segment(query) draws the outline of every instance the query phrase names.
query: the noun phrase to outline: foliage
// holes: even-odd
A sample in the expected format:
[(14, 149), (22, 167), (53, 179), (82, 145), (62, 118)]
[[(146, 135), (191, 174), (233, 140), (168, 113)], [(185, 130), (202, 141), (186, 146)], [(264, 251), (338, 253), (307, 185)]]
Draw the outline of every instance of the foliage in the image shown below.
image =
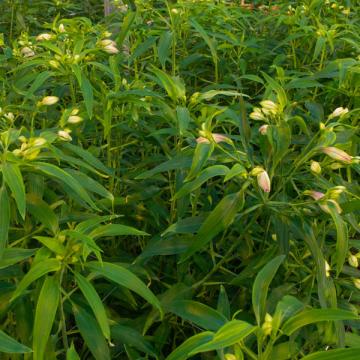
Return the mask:
[(145, 1), (115, 2), (112, 14), (104, 18), (100, 1), (5, 0), (1, 3), (0, 74), (1, 81), (0, 108), (0, 359), (151, 359), (184, 360), (189, 358), (230, 360), (251, 359), (357, 359), (360, 348), (359, 301), (360, 297), (359, 178), (360, 48), (359, 5), (354, 1), (270, 1), (244, 6), (241, 1)]

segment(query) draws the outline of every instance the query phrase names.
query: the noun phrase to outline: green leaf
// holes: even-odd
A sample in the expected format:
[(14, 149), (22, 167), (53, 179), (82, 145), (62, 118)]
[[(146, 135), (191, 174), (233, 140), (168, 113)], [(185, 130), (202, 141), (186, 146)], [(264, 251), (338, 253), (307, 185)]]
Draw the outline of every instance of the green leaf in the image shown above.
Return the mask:
[(191, 352), (198, 347), (212, 340), (214, 333), (212, 332), (203, 332), (201, 333), (193, 336), (189, 338), (174, 350), (166, 359), (167, 360), (186, 360), (189, 356), (190, 358), (190, 351)]
[(89, 236), (94, 238), (107, 237), (122, 236), (126, 235), (141, 236), (145, 236), (150, 235), (145, 232), (138, 230), (135, 228), (128, 226), (120, 224), (107, 224), (98, 227), (89, 234)]
[(159, 301), (156, 297), (137, 276), (127, 269), (121, 266), (105, 262), (102, 263), (98, 262), (91, 262), (87, 264), (86, 263), (86, 267), (93, 272), (106, 278), (111, 281), (112, 281), (133, 291), (142, 297), (146, 300), (152, 305), (159, 310), (160, 314), (164, 313), (163, 312)]
[(110, 360), (111, 358), (109, 348), (104, 337), (96, 319), (89, 313), (83, 308), (73, 304), (73, 312), (75, 316), (75, 321), (80, 333), (89, 349), (96, 360)]
[(0, 329), (0, 352), (5, 353), (27, 353), (32, 352), (32, 350), (24, 345), (21, 344), (14, 339), (9, 336), (2, 331)]
[(218, 234), (230, 226), (236, 215), (241, 209), (244, 203), (244, 194), (242, 189), (240, 192), (228, 195), (223, 198), (212, 211), (206, 219), (199, 230), (198, 234), (194, 238), (191, 246), (179, 261), (183, 262), (195, 253), (200, 250)]
[(54, 277), (47, 277), (44, 282), (37, 302), (34, 324), (33, 337), (33, 349), (34, 353), (33, 358), (35, 360), (43, 360), (46, 346), (49, 338), (59, 303), (60, 295), (60, 285), (58, 279)]
[(105, 338), (110, 341), (110, 329), (109, 324), (104, 307), (102, 301), (92, 284), (84, 277), (80, 273), (75, 272), (75, 278), (78, 285), (85, 298), (93, 311)]
[(12, 248), (6, 248), (3, 253), (3, 257), (0, 261), (0, 269), (2, 269), (22, 261), (28, 258), (33, 255), (36, 251), (38, 249), (32, 249)]
[(49, 237), (39, 236), (35, 236), (34, 239), (35, 239), (52, 251), (57, 255), (65, 256), (67, 251), (60, 241), (55, 237)]
[(282, 262), (284, 261), (285, 257), (284, 255), (280, 255), (275, 258), (263, 267), (261, 271), (257, 275), (253, 285), (252, 296), (252, 302), (253, 308), (257, 322), (259, 326), (262, 324), (263, 319), (265, 315), (266, 307), (266, 302), (269, 286)]
[(73, 343), (72, 343), (70, 347), (67, 351), (66, 356), (66, 360), (80, 360), (80, 358), (77, 352), (76, 351), (76, 350)]
[(14, 197), (20, 214), (23, 219), (25, 219), (26, 203), (25, 192), (25, 188), (23, 180), (22, 175), (18, 166), (14, 164), (6, 162), (2, 164), (2, 170), (4, 178), (7, 185), (11, 190)]
[(341, 272), (344, 264), (348, 253), (348, 232), (346, 224), (342, 218), (339, 214), (337, 209), (331, 201), (327, 201), (327, 207), (332, 218), (335, 224), (337, 234), (336, 251), (336, 269), (337, 277)]
[(294, 316), (284, 323), (282, 327), (283, 333), (289, 336), (297, 330), (302, 327), (310, 324), (322, 321), (352, 320), (360, 320), (359, 316), (350, 311), (339, 309), (334, 309), (329, 308), (325, 309), (316, 309), (306, 310)]
[(332, 350), (317, 352), (306, 356), (301, 359), (303, 360), (340, 360), (338, 359), (345, 360), (357, 360), (359, 359), (360, 347), (358, 348), (336, 349)]
[(212, 178), (218, 176), (225, 176), (229, 171), (229, 170), (226, 166), (222, 165), (215, 165), (207, 168), (202, 171), (198, 175), (193, 181), (185, 183), (180, 189), (174, 196), (174, 199), (178, 199), (196, 190), (197, 189), (207, 181)]
[(2, 186), (0, 190), (0, 264), (3, 257), (4, 251), (7, 245), (8, 239), (8, 235), (10, 224), (10, 205), (6, 187)]
[(65, 184), (71, 189), (84, 201), (91, 206), (94, 210), (99, 210), (92, 200), (87, 192), (76, 179), (66, 172), (60, 168), (54, 165), (46, 163), (38, 163), (34, 162), (32, 165), (37, 169), (46, 174), (54, 178), (60, 182)]
[(168, 59), (173, 36), (171, 31), (164, 31), (161, 35), (159, 40), (158, 49), (158, 54), (160, 62), (163, 68), (165, 67), (166, 61)]
[(221, 349), (228, 347), (237, 343), (241, 341), (246, 337), (255, 331), (258, 328), (246, 322), (238, 320), (232, 320), (219, 329), (215, 334), (212, 340), (194, 349), (190, 352), (190, 356), (198, 353)]
[(91, 84), (87, 77), (82, 72), (81, 79), (81, 89), (85, 103), (85, 106), (90, 119), (92, 118), (93, 114), (94, 98), (92, 85)]
[(27, 274), (23, 278), (18, 285), (12, 296), (11, 301), (14, 301), (17, 297), (21, 295), (24, 290), (33, 282), (48, 273), (53, 271), (57, 271), (61, 269), (61, 264), (58, 260), (54, 259), (45, 259), (33, 266)]
[(43, 200), (35, 194), (27, 194), (26, 198), (27, 204), (27, 208), (30, 214), (32, 215), (54, 234), (58, 231), (59, 226), (58, 223), (58, 219), (51, 207)]
[(156, 358), (155, 350), (150, 342), (138, 331), (132, 327), (119, 324), (117, 324), (111, 327), (111, 334), (113, 339), (118, 341), (123, 344), (128, 345), (136, 349), (152, 356)]
[(189, 110), (185, 107), (181, 106), (177, 106), (176, 109), (177, 119), (178, 123), (179, 133), (181, 136), (184, 135), (188, 128), (188, 127), (192, 120), (191, 117)]
[(199, 172), (205, 164), (211, 155), (214, 149), (214, 145), (211, 143), (212, 144), (202, 143), (198, 143), (196, 146), (193, 157), (191, 167), (189, 173), (184, 181), (188, 181), (197, 176)]
[(159, 173), (173, 170), (178, 169), (190, 168), (192, 160), (190, 157), (182, 155), (173, 158), (157, 166), (151, 170), (142, 173), (135, 178), (137, 180), (142, 179), (146, 179), (150, 178)]
[(207, 330), (217, 330), (227, 322), (226, 317), (216, 310), (206, 305), (199, 302), (188, 300), (175, 300), (166, 306), (166, 311), (170, 311), (183, 319), (191, 322)]

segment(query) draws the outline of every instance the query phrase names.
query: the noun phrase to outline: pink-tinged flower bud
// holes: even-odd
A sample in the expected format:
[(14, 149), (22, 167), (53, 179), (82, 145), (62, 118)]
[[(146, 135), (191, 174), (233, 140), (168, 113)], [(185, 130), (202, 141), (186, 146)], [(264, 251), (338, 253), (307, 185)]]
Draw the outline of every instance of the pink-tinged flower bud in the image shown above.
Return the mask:
[[(211, 135), (213, 139), (216, 143), (225, 142), (229, 141), (230, 139), (225, 135), (224, 134), (212, 133)], [(202, 136), (201, 136), (196, 139), (197, 143), (210, 143), (210, 140)], [(202, 131), (201, 133), (203, 133)]]
[(271, 189), (271, 184), (270, 179), (267, 172), (264, 169), (262, 172), (257, 175), (257, 181), (259, 186), (264, 192), (269, 193)]
[(106, 45), (108, 46), (103, 47), (103, 50), (108, 53), (111, 54), (115, 54), (119, 53), (119, 51), (115, 46), (111, 45)]
[(50, 106), (56, 104), (59, 100), (60, 99), (56, 96), (47, 96), (45, 97), (41, 100), (39, 104), (42, 105), (46, 106)]
[(312, 161), (310, 167), (312, 172), (316, 174), (320, 174), (322, 170), (321, 167), (321, 166), (318, 162), (314, 161)]
[(259, 131), (261, 135), (266, 135), (269, 125), (265, 124), (263, 125), (259, 128)]
[(53, 37), (53, 35), (52, 34), (44, 33), (43, 34), (39, 34), (36, 38), (37, 41), (47, 41), (52, 39)]
[(322, 152), (329, 156), (330, 157), (335, 160), (340, 161), (347, 163), (351, 163), (352, 159), (352, 156), (351, 156), (344, 151), (335, 147), (324, 147), (326, 148), (322, 148)]
[(310, 196), (315, 200), (317, 201), (324, 197), (325, 195), (324, 193), (316, 191), (306, 191), (305, 193)]

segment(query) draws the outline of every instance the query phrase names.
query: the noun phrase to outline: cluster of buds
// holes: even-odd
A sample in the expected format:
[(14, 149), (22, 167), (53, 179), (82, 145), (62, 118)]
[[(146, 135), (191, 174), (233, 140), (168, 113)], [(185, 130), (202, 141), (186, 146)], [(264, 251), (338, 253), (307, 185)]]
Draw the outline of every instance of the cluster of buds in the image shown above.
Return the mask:
[(36, 38), (37, 41), (47, 41), (51, 40), (54, 36), (53, 34), (45, 33), (41, 33), (43, 34), (39, 34)]
[(335, 160), (340, 161), (344, 163), (349, 164), (352, 162), (352, 156), (351, 156), (344, 151), (335, 147), (325, 147), (320, 150), (323, 152), (323, 153)]
[(60, 99), (56, 96), (45, 96), (42, 100), (38, 102), (38, 106), (50, 106), (56, 104), (59, 100)]
[(83, 118), (79, 116), (78, 117), (79, 109), (76, 108), (71, 111), (70, 115), (67, 120), (67, 123), (72, 124), (77, 124), (83, 121)]
[(72, 141), (72, 138), (70, 134), (71, 132), (71, 130), (67, 128), (66, 128), (62, 130), (57, 131), (59, 132), (57, 133), (59, 138), (63, 141)]
[(324, 193), (316, 191), (308, 191), (308, 190), (304, 192), (305, 195), (309, 195), (311, 197), (316, 201), (319, 201), (319, 207), (326, 213), (330, 214), (330, 210), (328, 204), (326, 203), (330, 203), (333, 204), (339, 214), (343, 211), (337, 201), (333, 198), (331, 198), (331, 189), (329, 192), (329, 196), (326, 196)]
[(20, 136), (19, 139), (22, 144), (21, 145), (20, 149), (15, 149), (12, 153), (16, 156), (22, 157), (28, 160), (32, 160), (36, 159), (42, 148), (46, 145), (47, 141), (47, 140), (41, 137), (32, 138), (28, 139), (24, 136)]
[(261, 167), (255, 167), (250, 173), (250, 175), (258, 177), (257, 178), (257, 182), (259, 186), (265, 193), (269, 193), (271, 189), (271, 182), (268, 173)]
[(117, 54), (119, 51), (116, 45), (117, 45), (116, 42), (110, 39), (104, 39), (99, 42), (100, 47), (106, 52), (110, 54)]
[(250, 118), (254, 120), (260, 120), (264, 121), (267, 117), (271, 116), (275, 116), (279, 114), (279, 105), (270, 100), (264, 100), (260, 102), (261, 108), (257, 107), (254, 108), (252, 113), (250, 113)]
[(335, 109), (328, 117), (328, 119), (332, 119), (338, 117), (342, 117), (349, 112), (348, 108), (339, 107)]
[(266, 312), (265, 319), (265, 320), (263, 324), (262, 325), (262, 329), (265, 336), (269, 336), (271, 334), (272, 330), (272, 325), (273, 319), (271, 315), (267, 313)]

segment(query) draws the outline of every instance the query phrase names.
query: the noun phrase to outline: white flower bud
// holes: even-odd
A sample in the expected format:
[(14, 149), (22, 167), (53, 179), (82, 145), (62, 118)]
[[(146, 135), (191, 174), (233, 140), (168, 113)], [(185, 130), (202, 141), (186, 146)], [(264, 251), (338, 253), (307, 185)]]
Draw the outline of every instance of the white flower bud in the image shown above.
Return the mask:
[(41, 100), (39, 104), (42, 105), (46, 106), (50, 106), (56, 104), (59, 100), (60, 99), (56, 96), (47, 96), (45, 97)]
[(352, 159), (352, 156), (351, 156), (344, 151), (335, 147), (324, 147), (326, 148), (322, 148), (322, 152), (324, 153), (330, 157), (335, 160), (344, 162), (345, 163), (351, 163)]
[(321, 170), (321, 166), (320, 163), (316, 162), (317, 161), (312, 161), (310, 167), (312, 172), (316, 174), (320, 174), (322, 169)]
[(67, 122), (71, 124), (76, 124), (81, 122), (82, 120), (83, 122), (83, 118), (79, 116), (75, 115), (72, 115), (68, 118)]
[(64, 141), (71, 141), (72, 139), (72, 138), (69, 133), (71, 132), (70, 130), (66, 129), (64, 130), (59, 130), (58, 133), (59, 138)]
[(337, 107), (329, 117), (330, 119), (332, 118), (339, 117), (343, 116), (349, 112), (348, 108), (338, 107), (338, 109)]
[(350, 254), (348, 258), (348, 261), (349, 265), (355, 268), (358, 268), (359, 264), (358, 262), (358, 258), (355, 255), (351, 254)]
[(53, 37), (53, 35), (52, 34), (44, 33), (43, 34), (39, 34), (36, 38), (37, 41), (47, 41), (52, 39)]

